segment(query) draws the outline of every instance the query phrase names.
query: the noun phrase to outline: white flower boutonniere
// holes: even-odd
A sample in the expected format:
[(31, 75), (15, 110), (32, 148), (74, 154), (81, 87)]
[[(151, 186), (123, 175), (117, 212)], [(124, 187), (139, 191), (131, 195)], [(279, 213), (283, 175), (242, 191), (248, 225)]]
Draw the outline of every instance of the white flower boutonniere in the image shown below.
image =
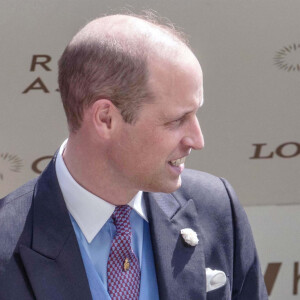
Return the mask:
[(185, 228), (181, 230), (181, 234), (183, 238), (186, 243), (192, 246), (196, 246), (198, 244), (199, 240), (197, 237), (197, 233), (193, 230), (190, 228)]

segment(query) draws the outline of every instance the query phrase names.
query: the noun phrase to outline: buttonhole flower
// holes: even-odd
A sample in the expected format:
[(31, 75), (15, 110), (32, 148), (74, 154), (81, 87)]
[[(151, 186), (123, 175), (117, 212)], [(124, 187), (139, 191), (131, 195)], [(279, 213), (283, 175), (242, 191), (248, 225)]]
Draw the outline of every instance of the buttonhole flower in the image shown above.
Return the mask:
[(190, 228), (185, 228), (181, 230), (181, 234), (184, 240), (188, 245), (192, 246), (196, 246), (198, 244), (199, 240), (197, 237), (197, 233), (193, 230)]

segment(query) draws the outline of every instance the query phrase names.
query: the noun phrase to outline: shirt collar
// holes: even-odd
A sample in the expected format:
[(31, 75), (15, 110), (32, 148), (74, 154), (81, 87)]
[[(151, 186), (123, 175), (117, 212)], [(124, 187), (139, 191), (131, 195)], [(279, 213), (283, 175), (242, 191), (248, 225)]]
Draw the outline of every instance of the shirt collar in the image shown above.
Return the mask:
[[(88, 191), (75, 181), (68, 170), (64, 162), (62, 155), (68, 140), (65, 140), (61, 146), (58, 153), (55, 166), (58, 180), (66, 205), (69, 212), (75, 220), (89, 243), (91, 242), (111, 216), (116, 206), (104, 200)], [(128, 204), (130, 206), (145, 220), (148, 222), (144, 200), (142, 196), (142, 191), (139, 191)]]

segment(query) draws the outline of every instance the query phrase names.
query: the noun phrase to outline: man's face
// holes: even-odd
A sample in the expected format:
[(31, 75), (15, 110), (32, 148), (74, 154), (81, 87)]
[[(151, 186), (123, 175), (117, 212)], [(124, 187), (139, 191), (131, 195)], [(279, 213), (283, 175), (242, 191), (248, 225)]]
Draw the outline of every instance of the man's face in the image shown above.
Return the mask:
[(188, 54), (167, 62), (158, 59), (151, 59), (149, 83), (155, 97), (154, 103), (144, 105), (139, 113), (137, 122), (133, 125), (124, 122), (117, 136), (117, 140), (111, 150), (110, 155), (110, 162), (116, 179), (122, 185), (132, 189), (155, 192), (173, 192), (181, 186), (181, 174), (184, 167), (184, 158), (190, 153), (191, 149), (201, 149), (205, 145), (196, 114), (197, 110), (201, 106), (203, 99), (202, 73), (200, 65), (194, 56), (188, 52)]

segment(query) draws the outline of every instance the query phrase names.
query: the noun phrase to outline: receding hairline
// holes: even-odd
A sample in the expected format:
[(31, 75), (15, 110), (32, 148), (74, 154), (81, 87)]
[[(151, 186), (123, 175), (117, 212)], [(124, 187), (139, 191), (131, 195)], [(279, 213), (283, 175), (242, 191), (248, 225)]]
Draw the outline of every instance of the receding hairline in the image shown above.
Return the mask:
[(157, 22), (156, 24), (154, 20), (147, 20), (144, 16), (132, 15), (117, 14), (101, 17), (93, 20), (87, 24), (74, 36), (69, 45), (72, 46), (83, 43), (100, 43), (104, 41), (110, 40), (110, 42), (115, 43), (127, 51), (137, 52), (146, 51), (148, 56), (157, 55), (161, 56), (162, 54), (167, 52), (167, 56), (175, 52), (179, 48), (185, 48), (190, 49), (186, 39), (181, 35), (182, 33), (176, 30), (171, 26), (166, 26)]

